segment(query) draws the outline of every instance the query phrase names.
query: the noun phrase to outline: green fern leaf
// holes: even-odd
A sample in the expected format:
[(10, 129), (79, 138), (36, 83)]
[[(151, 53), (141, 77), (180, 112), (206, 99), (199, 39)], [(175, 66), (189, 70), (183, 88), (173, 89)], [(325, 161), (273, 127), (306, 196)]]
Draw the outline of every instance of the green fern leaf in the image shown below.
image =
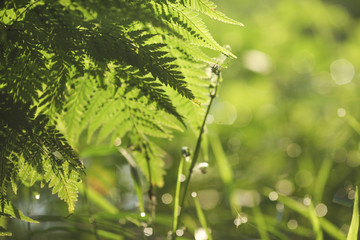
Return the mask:
[(58, 194), (59, 198), (66, 202), (68, 205), (68, 210), (70, 214), (74, 212), (75, 208), (75, 204), (77, 200), (78, 194), (78, 189), (77, 184), (80, 178), (79, 173), (73, 170), (69, 170), (69, 165), (66, 163), (62, 165), (62, 169), (55, 170), (52, 166), (51, 162), (47, 160), (48, 161), (44, 161), (44, 167), (45, 173), (44, 178), (49, 184), (49, 188), (52, 188), (52, 194)]
[(67, 131), (67, 135), (74, 143), (78, 137), (80, 125), (85, 110), (89, 103), (94, 91), (95, 87), (90, 76), (86, 75), (78, 79), (74, 83), (75, 88), (72, 90), (65, 107), (66, 111), (64, 115), (64, 119), (66, 123)]
[(165, 19), (171, 19), (172, 23), (169, 23), (170, 28), (176, 28), (176, 32), (177, 32), (186, 39), (190, 41), (190, 43), (195, 44), (202, 47), (205, 47), (219, 51), (230, 57), (236, 58), (236, 56), (226, 49), (222, 47), (216, 42), (212, 36), (204, 23), (195, 10), (191, 9), (179, 4), (174, 4), (170, 3), (167, 5), (163, 5), (157, 4), (155, 8), (160, 16), (164, 16)]
[(7, 203), (4, 208), (4, 209), (3, 213), (0, 213), (0, 215), (10, 216), (11, 217), (19, 219), (23, 221), (29, 222), (32, 223), (38, 223), (38, 221), (34, 220), (29, 217), (26, 216), (12, 204), (11, 203)]
[(210, 17), (216, 20), (231, 24), (242, 26), (244, 26), (243, 24), (228, 17), (223, 13), (217, 10), (216, 8), (216, 4), (209, 0), (185, 0), (186, 4), (186, 6), (188, 6), (200, 12), (205, 14)]

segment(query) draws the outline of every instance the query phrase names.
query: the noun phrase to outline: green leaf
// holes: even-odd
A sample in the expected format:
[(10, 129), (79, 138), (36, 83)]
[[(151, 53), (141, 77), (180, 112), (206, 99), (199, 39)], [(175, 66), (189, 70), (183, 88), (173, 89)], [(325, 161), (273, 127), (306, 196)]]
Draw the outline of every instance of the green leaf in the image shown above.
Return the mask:
[(34, 223), (38, 223), (38, 221), (34, 220), (31, 218), (26, 216), (11, 203), (6, 203), (4, 208), (4, 212), (2, 213), (0, 213), (2, 215), (8, 216), (19, 219), (23, 221)]
[(212, 236), (207, 225), (207, 222), (203, 211), (201, 207), (199, 199), (195, 191), (194, 193), (193, 191), (192, 196), (194, 200), (195, 206), (195, 208), (197, 213), (198, 219), (201, 225), (205, 230), (207, 235), (207, 238), (210, 240), (212, 240)]
[(77, 184), (80, 180), (80, 176), (78, 172), (74, 170), (69, 170), (68, 163), (64, 163), (61, 170), (54, 170), (51, 165), (50, 161), (46, 161), (44, 164), (45, 174), (44, 178), (49, 184), (49, 188), (52, 188), (52, 195), (57, 193), (59, 198), (64, 201), (68, 204), (68, 210), (70, 214), (74, 212), (75, 208), (75, 204), (77, 200), (78, 194), (78, 189)]
[(210, 17), (216, 20), (231, 24), (242, 26), (244, 26), (245, 25), (241, 23), (228, 17), (223, 13), (217, 10), (216, 8), (216, 4), (211, 1), (207, 0), (187, 0), (185, 5), (189, 6), (198, 11), (205, 14)]
[(356, 186), (355, 198), (353, 207), (353, 211), (352, 218), (348, 234), (347, 239), (348, 240), (354, 240), (358, 238), (359, 222), (359, 197), (358, 186)]

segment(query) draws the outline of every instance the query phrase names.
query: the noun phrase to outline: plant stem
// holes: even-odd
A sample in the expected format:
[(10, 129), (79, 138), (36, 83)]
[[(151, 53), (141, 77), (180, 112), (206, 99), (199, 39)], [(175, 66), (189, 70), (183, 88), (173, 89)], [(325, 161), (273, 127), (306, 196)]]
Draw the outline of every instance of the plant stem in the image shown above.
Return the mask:
[[(207, 108), (200, 130), (195, 149), (193, 158), (192, 159), (187, 179), (185, 181), (185, 185), (181, 200), (180, 206), (175, 206), (174, 209), (178, 209), (179, 213), (174, 211), (174, 217), (175, 221), (174, 222), (172, 236), (172, 240), (176, 240), (176, 234), (175, 232), (178, 227), (179, 222), (181, 218), (182, 208), (183, 210), (184, 203), (189, 185), (192, 174), (200, 152), (201, 146), (202, 137), (206, 124), (207, 117), (210, 111), (213, 101), (215, 98), (217, 94), (218, 88), (220, 81), (220, 76), (221, 78), (220, 72), (217, 68), (215, 72), (216, 78), (214, 82), (215, 82), (213, 88), (210, 93), (210, 101)], [(179, 214), (177, 216), (177, 218), (175, 214)]]

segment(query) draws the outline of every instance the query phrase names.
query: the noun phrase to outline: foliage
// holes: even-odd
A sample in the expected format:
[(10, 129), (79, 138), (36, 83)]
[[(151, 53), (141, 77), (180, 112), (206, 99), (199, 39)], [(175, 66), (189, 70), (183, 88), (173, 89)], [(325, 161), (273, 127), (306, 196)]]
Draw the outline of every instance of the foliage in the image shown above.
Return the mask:
[[(217, 20), (232, 24), (243, 25), (216, 10), (216, 5), (209, 1), (182, 1), (172, 0), (150, 1), (141, 0), (129, 1), (61, 1), (7, 0), (0, 3), (0, 53), (1, 57), (0, 74), (0, 112), (1, 190), (0, 194), (2, 211), (11, 203), (10, 185), (16, 195), (20, 183), (30, 187), (40, 181), (42, 187), (47, 183), (52, 192), (67, 203), (69, 213), (73, 213), (78, 196), (80, 177), (84, 169), (82, 162), (76, 152), (81, 152), (89, 144), (96, 143), (116, 147), (131, 166), (132, 177), (137, 181), (135, 187), (141, 201), (141, 184), (137, 169), (141, 171), (150, 184), (148, 192), (151, 200), (154, 194), (153, 187), (163, 187), (164, 166), (162, 159), (164, 152), (155, 142), (156, 138), (171, 139), (173, 130), (182, 131), (188, 127), (195, 130), (200, 126), (204, 112), (202, 105), (208, 101), (209, 80), (204, 69), (216, 61), (205, 55), (200, 47), (212, 49), (231, 57), (235, 57), (229, 50), (220, 46), (211, 35), (198, 13), (202, 13)], [(9, 211), (11, 216), (29, 220)], [(145, 208), (141, 202), (142, 213)]]

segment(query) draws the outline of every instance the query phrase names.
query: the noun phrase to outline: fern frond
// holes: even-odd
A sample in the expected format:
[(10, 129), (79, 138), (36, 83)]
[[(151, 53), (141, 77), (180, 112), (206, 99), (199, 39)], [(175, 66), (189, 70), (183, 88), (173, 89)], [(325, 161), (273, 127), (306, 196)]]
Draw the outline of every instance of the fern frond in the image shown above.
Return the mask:
[(217, 10), (216, 8), (216, 4), (209, 0), (185, 0), (185, 5), (190, 7), (216, 20), (231, 24), (242, 26), (244, 26), (243, 24), (230, 18), (223, 13)]
[(164, 168), (164, 163), (162, 159), (164, 155), (164, 151), (155, 144), (147, 139), (142, 139), (140, 144), (135, 147), (136, 150), (133, 150), (132, 153), (137, 164), (143, 173), (152, 185), (160, 187), (164, 186), (164, 181), (163, 177), (165, 174)]
[(68, 204), (68, 210), (70, 214), (74, 212), (75, 208), (75, 204), (77, 200), (78, 194), (78, 188), (76, 184), (80, 181), (80, 176), (78, 172), (70, 169), (69, 165), (67, 162), (62, 165), (60, 169), (54, 168), (50, 160), (44, 160), (44, 168), (45, 172), (44, 179), (49, 184), (49, 188), (52, 188), (52, 194), (56, 194), (64, 201)]
[(65, 107), (64, 118), (66, 123), (67, 131), (69, 138), (67, 138), (73, 142), (78, 138), (78, 134), (85, 128), (83, 127), (81, 128), (80, 124), (83, 117), (83, 114), (88, 106), (90, 100), (93, 96), (94, 90), (96, 87), (91, 76), (85, 75), (86, 76), (76, 79), (72, 85), (74, 86), (68, 99), (67, 98), (67, 103)]
[(170, 28), (174, 29), (179, 35), (184, 37), (191, 44), (195, 44), (202, 47), (205, 47), (219, 51), (230, 57), (236, 58), (236, 56), (226, 49), (220, 46), (214, 39), (207, 28), (203, 21), (195, 10), (191, 9), (179, 4), (167, 3), (169, 4), (160, 4), (156, 3), (154, 7), (156, 10), (158, 15), (164, 17), (168, 22)]
[[(43, 179), (46, 172), (48, 174), (50, 168), (58, 174), (62, 176), (64, 183), (69, 179), (74, 179), (73, 174), (78, 175), (82, 168), (82, 165), (75, 152), (66, 141), (63, 136), (55, 127), (48, 124), (48, 118), (44, 115), (35, 115), (36, 108), (29, 108), (28, 104), (16, 101), (8, 94), (0, 90), (0, 173), (0, 181), (1, 187), (0, 198), (3, 209), (8, 200), (7, 193), (8, 186), (16, 184), (17, 179), (31, 186), (37, 181)], [(70, 207), (73, 201), (73, 197), (69, 195), (69, 197), (63, 197)], [(51, 186), (58, 187), (57, 182), (52, 182)]]
[(31, 218), (26, 216), (11, 203), (6, 203), (3, 210), (3, 213), (0, 213), (0, 215), (10, 216), (11, 217), (19, 219), (23, 221), (29, 222), (32, 223), (38, 223), (38, 221), (34, 220)]

